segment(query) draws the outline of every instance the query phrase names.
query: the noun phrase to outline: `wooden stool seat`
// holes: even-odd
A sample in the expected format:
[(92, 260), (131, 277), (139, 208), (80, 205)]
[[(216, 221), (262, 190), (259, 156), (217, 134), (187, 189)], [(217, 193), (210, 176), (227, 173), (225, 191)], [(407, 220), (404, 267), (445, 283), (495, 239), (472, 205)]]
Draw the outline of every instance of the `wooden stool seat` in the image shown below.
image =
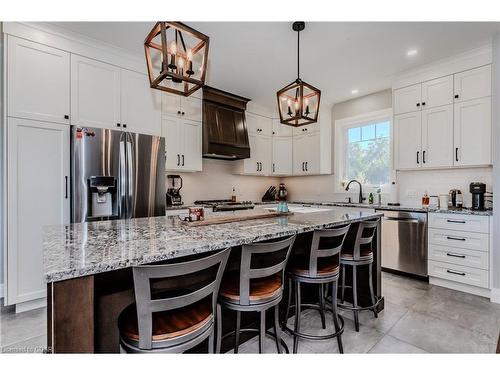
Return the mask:
[[(361, 261), (366, 260), (373, 258), (373, 252), (369, 249), (361, 249), (360, 252), (359, 260)], [(345, 251), (341, 252), (341, 260), (353, 260), (354, 258), (354, 253), (349, 251), (343, 252)]]
[(338, 263), (331, 259), (323, 258), (318, 258), (317, 269), (317, 275), (310, 275), (309, 264), (309, 257), (299, 257), (294, 260), (293, 264), (290, 268), (289, 272), (293, 274), (305, 277), (331, 277), (339, 273), (340, 267)]
[[(199, 329), (206, 325), (209, 325), (213, 320), (212, 306), (210, 300), (205, 299), (189, 306), (174, 310), (170, 310), (154, 313), (152, 319), (152, 342), (166, 340), (181, 336)], [(130, 340), (135, 341), (139, 340), (137, 313), (136, 305), (135, 303), (128, 306), (120, 315), (118, 324), (121, 336)]]
[[(271, 300), (280, 296), (283, 288), (281, 277), (280, 273), (262, 278), (250, 279), (250, 290), (249, 297), (250, 303), (258, 303)], [(220, 289), (219, 294), (222, 299), (228, 300), (228, 302), (239, 303), (240, 299), (240, 275), (236, 272), (231, 272), (224, 276)]]

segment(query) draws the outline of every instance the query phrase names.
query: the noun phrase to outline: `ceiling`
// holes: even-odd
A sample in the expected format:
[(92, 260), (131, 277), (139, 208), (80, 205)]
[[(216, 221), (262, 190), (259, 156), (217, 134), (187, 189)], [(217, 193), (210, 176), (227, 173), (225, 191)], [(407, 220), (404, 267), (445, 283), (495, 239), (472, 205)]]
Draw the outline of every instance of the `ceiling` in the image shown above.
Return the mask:
[[(332, 105), (341, 101), (391, 87), (392, 78), (399, 73), (483, 45), (491, 40), (494, 33), (500, 31), (500, 23), (458, 22), (408, 22), (404, 23), (366, 22), (309, 22), (301, 35), (301, 78), (322, 90), (322, 104)], [(207, 81), (209, 85), (250, 98), (259, 104), (269, 107), (274, 106), (276, 91), (296, 79), (296, 33), (291, 30), (291, 23), (274, 22), (187, 22), (190, 26), (210, 36), (209, 63)], [(119, 47), (142, 56), (144, 38), (155, 22), (60, 22), (52, 24)], [(419, 50), (415, 56), (406, 56), (409, 49)], [(355, 96), (350, 92), (354, 89), (359, 90)]]

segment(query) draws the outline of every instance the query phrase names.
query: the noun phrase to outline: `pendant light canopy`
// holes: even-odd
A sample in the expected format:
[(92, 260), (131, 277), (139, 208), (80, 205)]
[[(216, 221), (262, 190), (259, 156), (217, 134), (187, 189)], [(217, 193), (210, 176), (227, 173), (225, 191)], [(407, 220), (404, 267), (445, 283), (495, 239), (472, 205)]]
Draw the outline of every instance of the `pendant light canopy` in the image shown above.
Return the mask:
[(189, 96), (205, 84), (209, 43), (209, 37), (180, 22), (157, 22), (148, 35), (144, 43), (147, 66), (151, 88), (157, 89), (184, 96)]
[(321, 91), (313, 86), (301, 80), (300, 75), (300, 31), (304, 30), (305, 26), (305, 22), (294, 22), (292, 28), (297, 34), (297, 79), (277, 92), (278, 110), (281, 123), (287, 125), (296, 127), (317, 122), (320, 102)]

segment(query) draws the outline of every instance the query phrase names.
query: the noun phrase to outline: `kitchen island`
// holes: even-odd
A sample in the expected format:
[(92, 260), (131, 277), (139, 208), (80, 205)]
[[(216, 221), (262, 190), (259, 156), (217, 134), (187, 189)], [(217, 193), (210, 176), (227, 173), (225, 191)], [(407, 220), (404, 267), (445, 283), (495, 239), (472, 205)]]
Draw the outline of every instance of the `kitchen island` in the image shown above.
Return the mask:
[[(84, 223), (46, 228), (43, 242), (45, 279), (47, 283), (48, 321), (48, 347), (53, 352), (118, 352), (117, 317), (121, 310), (134, 300), (131, 266), (171, 261), (175, 259), (192, 257), (218, 250), (295, 234), (299, 235), (321, 229), (357, 222), (382, 216), (376, 213), (347, 211), (339, 207), (333, 209), (319, 212), (299, 213), (290, 216), (244, 221), (200, 227), (189, 227), (180, 222), (177, 217), (159, 217)], [(375, 270), (373, 278), (377, 297), (381, 297), (380, 266), (380, 228), (378, 228), (375, 255)], [(229, 213), (223, 215), (241, 215), (241, 212)]]

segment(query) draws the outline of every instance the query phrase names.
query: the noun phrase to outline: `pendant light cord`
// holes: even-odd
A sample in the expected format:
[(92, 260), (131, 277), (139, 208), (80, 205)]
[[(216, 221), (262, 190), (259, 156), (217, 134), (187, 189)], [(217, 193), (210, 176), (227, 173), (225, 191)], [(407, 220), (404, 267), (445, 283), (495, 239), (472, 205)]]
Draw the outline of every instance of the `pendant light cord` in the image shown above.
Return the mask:
[(297, 31), (297, 39), (298, 43), (297, 52), (297, 79), (300, 80), (300, 31), (301, 30)]

